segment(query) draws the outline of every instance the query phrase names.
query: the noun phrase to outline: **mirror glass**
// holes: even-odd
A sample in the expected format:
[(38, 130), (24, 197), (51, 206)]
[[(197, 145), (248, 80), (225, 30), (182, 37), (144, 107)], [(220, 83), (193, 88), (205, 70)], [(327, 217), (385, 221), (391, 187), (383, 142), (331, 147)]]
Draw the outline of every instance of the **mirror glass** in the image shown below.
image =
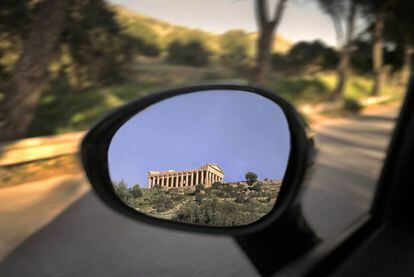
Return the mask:
[(109, 172), (116, 193), (123, 202), (140, 212), (154, 217), (193, 224), (216, 226), (239, 226), (253, 223), (268, 213), (275, 205), (287, 166), (290, 152), (290, 134), (287, 120), (282, 109), (272, 101), (260, 95), (245, 91), (227, 90), (215, 90), (190, 93), (166, 99), (148, 107), (128, 120), (116, 133), (112, 139), (108, 155)]

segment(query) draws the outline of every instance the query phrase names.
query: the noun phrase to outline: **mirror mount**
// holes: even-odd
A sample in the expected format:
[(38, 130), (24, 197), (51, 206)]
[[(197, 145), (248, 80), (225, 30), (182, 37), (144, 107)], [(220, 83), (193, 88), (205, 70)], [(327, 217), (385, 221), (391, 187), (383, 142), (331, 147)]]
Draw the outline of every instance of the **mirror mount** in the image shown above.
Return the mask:
[(241, 236), (233, 237), (262, 276), (269, 276), (274, 273), (279, 269), (303, 254), (314, 246), (319, 243), (320, 239), (315, 233), (309, 225), (303, 215), (301, 206), (298, 204), (293, 206), (276, 221), (268, 227), (257, 232)]

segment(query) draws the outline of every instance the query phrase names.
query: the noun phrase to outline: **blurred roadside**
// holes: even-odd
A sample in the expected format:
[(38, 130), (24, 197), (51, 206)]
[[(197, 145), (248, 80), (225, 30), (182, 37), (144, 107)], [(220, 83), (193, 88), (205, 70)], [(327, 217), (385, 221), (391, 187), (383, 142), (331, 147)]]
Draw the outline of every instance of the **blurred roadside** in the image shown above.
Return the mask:
[[(81, 167), (78, 153), (80, 142), (85, 132), (77, 132), (61, 135), (47, 136), (43, 137), (18, 140), (5, 143), (0, 143), (0, 194), (2, 189), (7, 187), (69, 174), (81, 174), (83, 171)], [(302, 112), (309, 122), (312, 128), (320, 124), (340, 120), (358, 114), (370, 114), (395, 108), (402, 104), (400, 100), (385, 98), (374, 99), (357, 111), (350, 111), (343, 108), (342, 103), (329, 103), (325, 106), (321, 105), (308, 105), (301, 107)]]

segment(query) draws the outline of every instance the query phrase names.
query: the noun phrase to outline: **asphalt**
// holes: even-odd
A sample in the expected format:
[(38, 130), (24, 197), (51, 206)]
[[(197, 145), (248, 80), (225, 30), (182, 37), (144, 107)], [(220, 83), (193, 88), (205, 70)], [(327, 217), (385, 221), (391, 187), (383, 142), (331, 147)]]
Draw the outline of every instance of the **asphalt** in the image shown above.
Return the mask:
[[(48, 189), (39, 190), (39, 186), (23, 185), (18, 190), (0, 190), (0, 261), (0, 276), (257, 276), (255, 269), (230, 237), (205, 235), (163, 229), (127, 219), (104, 206), (88, 188), (88, 184), (82, 177), (62, 176), (48, 181)], [(311, 225), (321, 237), (328, 239), (335, 236), (369, 210), (398, 109), (394, 106), (345, 119), (333, 120), (317, 125), (315, 129), (319, 151), (316, 165), (308, 184), (303, 199), (304, 213)], [(34, 200), (21, 209), (22, 198), (31, 196)]]

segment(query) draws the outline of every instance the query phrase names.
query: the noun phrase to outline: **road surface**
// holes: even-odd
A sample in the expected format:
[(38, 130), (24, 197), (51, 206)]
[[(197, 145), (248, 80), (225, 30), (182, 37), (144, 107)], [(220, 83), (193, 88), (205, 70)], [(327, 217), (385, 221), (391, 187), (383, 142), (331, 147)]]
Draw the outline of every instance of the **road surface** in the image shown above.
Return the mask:
[[(0, 260), (0, 276), (200, 276), (254, 276), (258, 274), (230, 237), (195, 234), (163, 229), (130, 220), (110, 210), (102, 204), (88, 188), (87, 184), (82, 178), (76, 177), (63, 176), (47, 181), (43, 190), (31, 184), (0, 190)], [(310, 223), (322, 237), (334, 236), (368, 210), (375, 190), (375, 186), (389, 140), (390, 133), (394, 126), (397, 107), (378, 110), (346, 119), (334, 120), (316, 126), (317, 140), (320, 149), (316, 167), (304, 197), (304, 212)]]

